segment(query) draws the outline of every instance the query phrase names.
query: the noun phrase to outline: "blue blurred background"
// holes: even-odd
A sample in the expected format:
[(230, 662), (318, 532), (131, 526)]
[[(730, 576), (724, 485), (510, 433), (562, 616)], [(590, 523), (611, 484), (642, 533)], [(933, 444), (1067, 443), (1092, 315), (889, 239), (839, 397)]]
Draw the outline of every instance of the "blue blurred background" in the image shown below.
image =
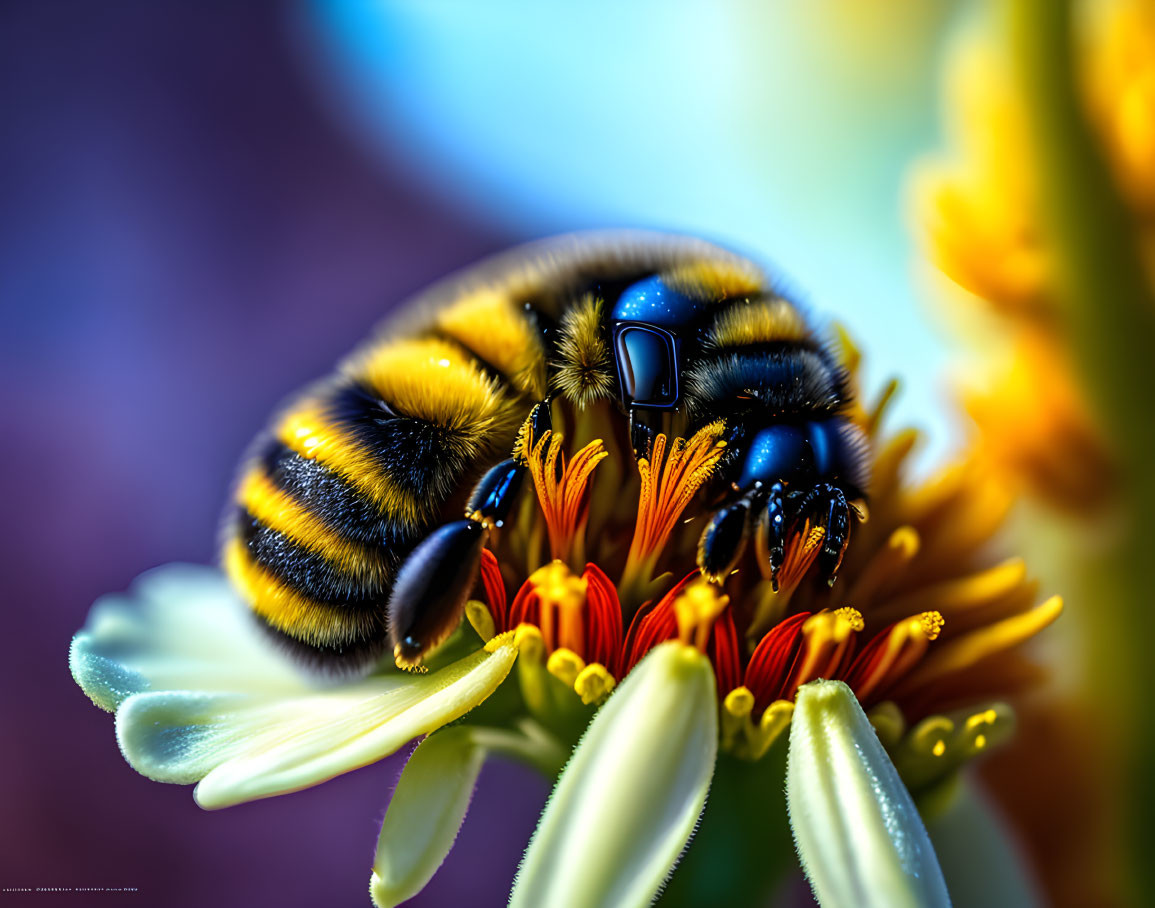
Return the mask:
[[(847, 323), (868, 352), (871, 380), (897, 372), (908, 380), (899, 416), (929, 428), (940, 449), (948, 436), (938, 375), (943, 350), (915, 301), (901, 183), (909, 160), (934, 144), (934, 52), (948, 9), (937, 3), (858, 4), (821, 0), (789, 12), (779, 5), (586, 4), (566, 11), (544, 5), (448, 3), (183, 4), (138, 0), (107, 4), (19, 1), (0, 6), (0, 346), (5, 424), (3, 587), (7, 656), (2, 660), (5, 745), (0, 750), (0, 886), (134, 886), (136, 895), (101, 895), (100, 905), (364, 905), (377, 827), (401, 763), (390, 760), (302, 793), (209, 814), (195, 807), (188, 788), (149, 783), (122, 762), (110, 722), (73, 684), (64, 665), (68, 642), (93, 600), (161, 562), (212, 560), (218, 515), (238, 455), (281, 397), (330, 368), (389, 308), (430, 281), (510, 244), (547, 233), (594, 226), (645, 226), (698, 232), (777, 264), (814, 307)], [(504, 892), (546, 793), (545, 783), (510, 766), (488, 766), (456, 850), (417, 904), (485, 903), (479, 894)], [(84, 904), (82, 895), (6, 895), (16, 904)]]

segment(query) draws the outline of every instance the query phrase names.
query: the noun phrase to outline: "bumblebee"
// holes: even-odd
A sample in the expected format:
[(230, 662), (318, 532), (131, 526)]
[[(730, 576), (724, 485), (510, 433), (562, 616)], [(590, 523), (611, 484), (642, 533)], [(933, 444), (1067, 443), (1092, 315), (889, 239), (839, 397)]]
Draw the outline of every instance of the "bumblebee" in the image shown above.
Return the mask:
[(412, 667), (455, 628), (477, 576), (482, 548), (509, 519), (527, 468), (518, 433), (524, 423), (539, 437), (560, 407), (574, 413), (605, 407), (636, 458), (645, 458), (656, 434), (724, 419), (728, 453), (709, 489), (713, 513), (697, 547), (701, 573), (721, 580), (742, 555), (753, 526), (764, 532), (772, 575), (782, 563), (788, 531), (805, 517), (826, 530), (817, 570), (832, 584), (849, 538), (852, 503), (867, 494), (866, 440), (847, 414), (851, 401), (846, 372), (809, 327), (800, 307), (773, 289), (763, 272), (748, 260), (698, 239), (632, 232), (573, 236), (522, 247), (443, 282), (411, 301), (372, 338), (338, 365), (334, 374), (293, 397), (256, 441), (241, 469), (223, 533), (223, 563), (236, 588), (272, 635), (315, 660), (355, 669), (372, 663), (390, 649), (398, 665)]

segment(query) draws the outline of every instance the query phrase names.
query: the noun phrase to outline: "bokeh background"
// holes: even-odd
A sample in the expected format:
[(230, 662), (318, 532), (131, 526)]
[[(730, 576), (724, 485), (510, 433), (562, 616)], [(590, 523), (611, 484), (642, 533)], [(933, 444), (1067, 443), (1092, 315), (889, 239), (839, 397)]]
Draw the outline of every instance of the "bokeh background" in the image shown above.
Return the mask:
[[(941, 116), (944, 48), (973, 5), (959, 2), (815, 0), (806, 4), (597, 2), (568, 6), (498, 2), (87, 3), (10, 0), (0, 5), (0, 355), (3, 369), (5, 543), (0, 549), (5, 640), (0, 758), (0, 886), (131, 886), (139, 892), (98, 896), (105, 905), (364, 905), (378, 822), (402, 763), (395, 758), (294, 795), (206, 814), (183, 787), (152, 784), (129, 769), (116, 750), (110, 718), (92, 706), (67, 675), (66, 647), (93, 600), (165, 561), (211, 562), (221, 505), (239, 454), (280, 398), (326, 370), (396, 304), (434, 279), (522, 240), (589, 226), (634, 226), (695, 232), (773, 264), (823, 321), (844, 323), (865, 350), (868, 389), (897, 374), (905, 385), (891, 418), (923, 429), (927, 465), (960, 446), (969, 431), (947, 387), (954, 356), (949, 322), (928, 299), (927, 263), (911, 216), (910, 169), (945, 142)], [(547, 791), (538, 777), (496, 761), (488, 764), (455, 851), (416, 905), (500, 904)], [(87, 904), (83, 895), (0, 894), (14, 904)]]

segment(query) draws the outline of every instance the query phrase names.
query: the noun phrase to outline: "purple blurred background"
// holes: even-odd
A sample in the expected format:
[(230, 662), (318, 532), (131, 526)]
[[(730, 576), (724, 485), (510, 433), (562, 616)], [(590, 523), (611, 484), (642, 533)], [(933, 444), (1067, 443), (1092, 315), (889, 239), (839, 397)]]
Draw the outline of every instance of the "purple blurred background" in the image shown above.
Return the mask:
[[(300, 51), (286, 7), (273, 4), (46, 3), (29, 0), (0, 6), (0, 354), (7, 376), (2, 388), (5, 429), (3, 587), (8, 654), (2, 664), (4, 744), (0, 749), (0, 886), (137, 886), (130, 894), (0, 894), (5, 905), (365, 905), (375, 834), (401, 763), (393, 759), (302, 793), (208, 814), (194, 805), (189, 788), (151, 783), (127, 767), (115, 747), (111, 717), (94, 707), (68, 677), (67, 644), (95, 597), (124, 588), (140, 571), (172, 560), (211, 561), (222, 500), (239, 453), (282, 396), (331, 367), (391, 305), (445, 273), (520, 239), (466, 217), (414, 188), (401, 167), (370, 159), (341, 133), (295, 62)], [(484, 904), (477, 894), (505, 892), (547, 791), (544, 782), (509, 765), (488, 766), (457, 847), (444, 869), (413, 905)]]

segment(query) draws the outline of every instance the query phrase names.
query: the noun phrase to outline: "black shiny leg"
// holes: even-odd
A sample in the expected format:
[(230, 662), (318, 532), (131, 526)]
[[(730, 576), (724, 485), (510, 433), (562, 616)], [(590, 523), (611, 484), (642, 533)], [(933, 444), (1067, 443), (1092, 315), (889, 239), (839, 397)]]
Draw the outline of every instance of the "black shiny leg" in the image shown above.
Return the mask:
[(551, 398), (547, 398), (535, 405), (531, 411), (529, 419), (533, 437), (538, 440), (547, 431), (552, 431), (552, 419)]
[(444, 525), (425, 538), (410, 554), (398, 573), (387, 607), (390, 640), (397, 665), (404, 668), (416, 668), (428, 651), (443, 641), (456, 628), (479, 569), (481, 551), (490, 532), (479, 520), (465, 519)]
[(634, 455), (637, 460), (648, 459), (652, 449), (653, 441), (657, 433), (649, 423), (648, 412), (632, 406), (629, 411), (629, 432)]
[[(466, 601), (478, 575), (481, 552), (493, 529), (503, 526), (522, 487), (527, 469), (525, 457), (508, 458), (490, 468), (476, 484), (466, 507), (465, 519), (445, 524), (426, 537), (410, 554), (399, 570), (387, 607), (390, 634), (395, 660), (400, 667), (417, 667), (427, 653), (446, 638), (458, 624)], [(549, 399), (537, 404), (531, 412), (530, 427), (536, 439), (552, 428)]]
[(833, 586), (849, 539), (850, 527), (850, 510), (844, 491), (836, 486), (830, 486), (826, 496), (827, 508), (825, 519), (825, 533), (822, 550), (817, 559), (818, 569), (821, 575), (826, 578), (828, 585)]
[(801, 494), (795, 492), (790, 496), (793, 519), (810, 517), (813, 523), (822, 526), (825, 532), (822, 549), (817, 558), (818, 569), (829, 585), (833, 586), (849, 538), (850, 528), (850, 508), (843, 490), (838, 486), (828, 482), (819, 482)]
[(697, 553), (698, 567), (706, 577), (715, 582), (721, 582), (732, 569), (744, 552), (755, 517), (764, 505), (766, 498), (764, 488), (759, 484), (757, 488), (744, 495), (736, 501), (716, 511), (700, 537)]
[(473, 490), (466, 508), (466, 517), (483, 523), (487, 522), (499, 528), (503, 525), (520, 490), (526, 471), (525, 463), (511, 458), (496, 465), (486, 472)]
[(785, 489), (783, 482), (776, 482), (768, 488), (766, 508), (762, 516), (762, 521), (765, 528), (772, 588), (776, 593), (778, 589), (778, 573), (784, 561), (787, 523)]

